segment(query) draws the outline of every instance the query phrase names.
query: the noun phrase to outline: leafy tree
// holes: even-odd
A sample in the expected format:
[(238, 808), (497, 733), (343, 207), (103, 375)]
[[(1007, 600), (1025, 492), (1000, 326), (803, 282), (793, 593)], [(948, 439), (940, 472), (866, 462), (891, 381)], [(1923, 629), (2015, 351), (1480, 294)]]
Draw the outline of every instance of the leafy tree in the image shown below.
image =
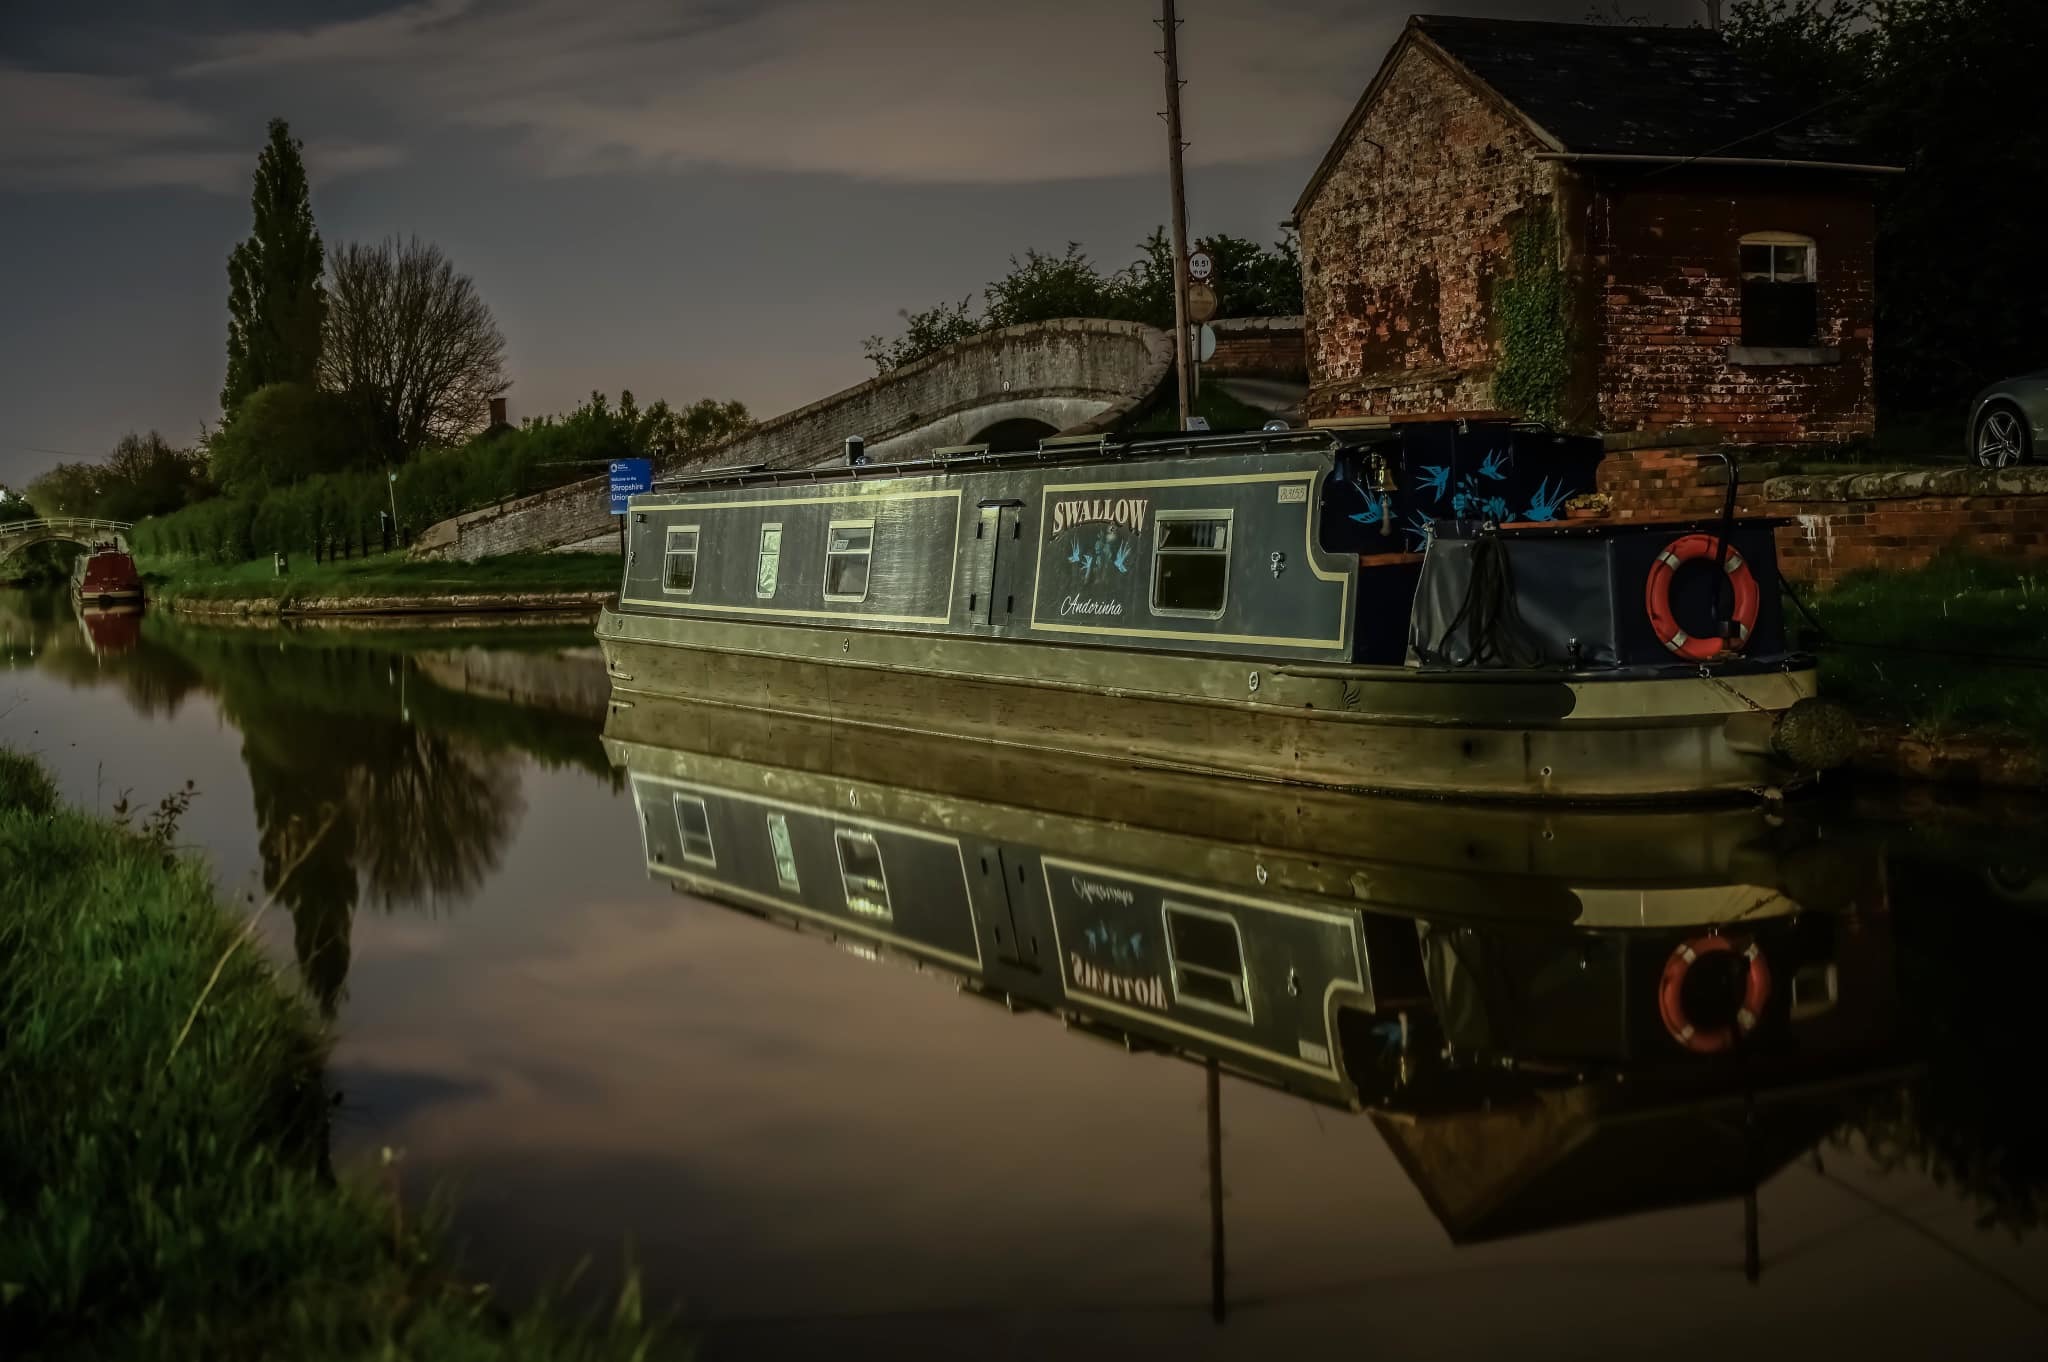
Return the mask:
[(1069, 242), (1061, 255), (1055, 256), (1028, 249), (1022, 261), (1012, 256), (1010, 273), (989, 283), (985, 289), (986, 309), (981, 325), (983, 330), (1068, 317), (1109, 316), (1113, 289), (1075, 242)]
[(364, 418), (366, 433), (378, 455), (405, 459), (428, 445), (454, 445), (484, 424), (489, 400), (511, 386), (504, 376), (504, 338), (470, 277), (458, 273), (439, 247), (416, 238), (389, 238), (375, 246), (352, 242), (336, 252), (331, 273), (331, 298), (320, 366), (327, 387), (348, 397)]
[(877, 373), (887, 373), (904, 366), (925, 355), (959, 342), (979, 332), (981, 325), (970, 313), (970, 298), (963, 298), (957, 304), (941, 303), (920, 312), (898, 311), (905, 323), (904, 331), (894, 340), (873, 334), (863, 342), (863, 353), (876, 367)]
[(2048, 276), (2040, 270), (2037, 216), (2015, 208), (2048, 160), (2048, 120), (2041, 117), (2037, 87), (2048, 60), (2048, 13), (2034, 0), (1744, 0), (1729, 12), (1729, 40), (1827, 105), (1830, 117), (1854, 124), (1877, 155), (1906, 169), (1880, 182), (1876, 276), (1877, 368), (1880, 398), (1886, 409), (1933, 413), (1951, 407), (1988, 380), (2041, 366), (2048, 351)]
[[(971, 297), (916, 313), (902, 312), (907, 327), (895, 340), (873, 335), (863, 343), (863, 352), (883, 374), (987, 329), (1066, 317), (1101, 317), (1169, 328), (1173, 325), (1173, 254), (1166, 232), (1158, 227), (1139, 247), (1139, 257), (1126, 267), (1106, 276), (1073, 241), (1058, 256), (1029, 249), (1021, 260), (1012, 256), (1010, 272), (985, 287), (986, 313), (977, 319), (970, 310)], [(1225, 234), (1202, 238), (1198, 243), (1218, 261), (1219, 315), (1229, 317), (1297, 315), (1303, 308), (1298, 246), (1291, 231), (1271, 248)]]
[(230, 496), (259, 496), (273, 488), (287, 486), (317, 474), (336, 472), (376, 461), (377, 452), (365, 438), (358, 412), (344, 397), (300, 383), (276, 383), (257, 390), (246, 398), (234, 421), (215, 434), (207, 449), (212, 481)]
[(16, 521), (38, 518), (39, 514), (25, 496), (14, 492), (0, 484), (0, 524)]
[(60, 463), (29, 485), (30, 500), (47, 514), (85, 516), (132, 521), (177, 510), (209, 494), (204, 462), (195, 452), (170, 446), (155, 430), (145, 436), (132, 433), (123, 437), (103, 464)]
[(318, 375), (326, 299), (322, 286), (323, 246), (312, 217), (300, 143), (291, 137), (285, 120), (273, 119), (254, 176), (251, 237), (237, 245), (227, 261), (230, 289), (227, 375), (221, 395), (223, 413), (231, 420), (245, 397), (262, 387), (277, 382), (311, 383)]

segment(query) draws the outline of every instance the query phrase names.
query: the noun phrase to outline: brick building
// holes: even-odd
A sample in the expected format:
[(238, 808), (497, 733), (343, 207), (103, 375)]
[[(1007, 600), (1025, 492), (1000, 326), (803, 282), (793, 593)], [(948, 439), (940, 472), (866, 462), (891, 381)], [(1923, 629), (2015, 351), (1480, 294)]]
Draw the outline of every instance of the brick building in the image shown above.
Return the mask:
[(1872, 429), (1873, 196), (1882, 165), (1707, 30), (1429, 17), (1411, 19), (1303, 192), (1295, 211), (1303, 253), (1311, 417), (1444, 411), (1528, 410), (1531, 387), (1564, 425), (1607, 431), (1706, 425), (1740, 441), (1783, 443), (1844, 439)]

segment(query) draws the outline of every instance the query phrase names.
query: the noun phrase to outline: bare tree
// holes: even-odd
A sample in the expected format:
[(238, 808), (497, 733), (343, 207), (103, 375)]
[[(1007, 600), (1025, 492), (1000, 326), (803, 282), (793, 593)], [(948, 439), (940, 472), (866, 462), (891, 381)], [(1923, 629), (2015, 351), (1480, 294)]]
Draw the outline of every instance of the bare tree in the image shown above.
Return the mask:
[(484, 424), (490, 399), (511, 386), (504, 376), (504, 338), (469, 276), (459, 274), (438, 247), (415, 237), (402, 241), (393, 237), (373, 246), (354, 242), (336, 252), (330, 263), (328, 319), (322, 351), (323, 384), (359, 403), (373, 436), (390, 456), (404, 457), (427, 445), (455, 443)]

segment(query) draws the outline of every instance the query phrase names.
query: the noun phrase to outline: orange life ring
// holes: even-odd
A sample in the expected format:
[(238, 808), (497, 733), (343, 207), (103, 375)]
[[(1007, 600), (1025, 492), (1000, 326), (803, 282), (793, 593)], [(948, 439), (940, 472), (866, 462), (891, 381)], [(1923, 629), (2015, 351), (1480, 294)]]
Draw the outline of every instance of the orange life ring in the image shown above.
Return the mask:
[(1703, 956), (1736, 949), (1726, 937), (1710, 935), (1681, 944), (1665, 964), (1658, 995), (1660, 1017), (1673, 1039), (1690, 1051), (1704, 1054), (1722, 1052), (1755, 1027), (1770, 997), (1773, 982), (1768, 964), (1758, 945), (1752, 940), (1741, 953), (1748, 961), (1745, 989), (1741, 1004), (1730, 1024), (1708, 1029), (1697, 1027), (1687, 1015), (1681, 997), (1683, 984), (1695, 962)]
[(1707, 662), (1727, 651), (1739, 652), (1746, 646), (1757, 620), (1762, 595), (1755, 577), (1735, 547), (1728, 546), (1723, 564), (1735, 597), (1732, 624), (1736, 635), (1729, 640), (1689, 636), (1679, 625), (1671, 608), (1671, 584), (1677, 569), (1689, 561), (1719, 559), (1722, 548), (1719, 538), (1702, 532), (1680, 536), (1664, 548), (1650, 568), (1646, 582), (1646, 609), (1654, 634), (1667, 649), (1688, 661)]

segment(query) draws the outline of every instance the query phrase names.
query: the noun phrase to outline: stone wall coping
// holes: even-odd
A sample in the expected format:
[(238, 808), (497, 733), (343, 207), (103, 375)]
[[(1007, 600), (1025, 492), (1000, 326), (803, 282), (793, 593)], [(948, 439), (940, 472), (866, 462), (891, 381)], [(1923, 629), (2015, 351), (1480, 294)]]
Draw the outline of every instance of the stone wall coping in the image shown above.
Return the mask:
[(1608, 452), (1629, 452), (1673, 448), (1691, 448), (1726, 443), (1726, 433), (1706, 426), (1609, 432), (1600, 436), (1603, 449)]
[(2015, 496), (2048, 496), (2048, 467), (2038, 466), (1990, 470), (1962, 467), (1856, 474), (1805, 474), (1774, 477), (1762, 484), (1766, 500), (1788, 502), (1843, 502), (1952, 497)]
[(1297, 333), (1306, 331), (1306, 315), (1224, 318), (1215, 319), (1207, 324), (1222, 338), (1249, 333)]

